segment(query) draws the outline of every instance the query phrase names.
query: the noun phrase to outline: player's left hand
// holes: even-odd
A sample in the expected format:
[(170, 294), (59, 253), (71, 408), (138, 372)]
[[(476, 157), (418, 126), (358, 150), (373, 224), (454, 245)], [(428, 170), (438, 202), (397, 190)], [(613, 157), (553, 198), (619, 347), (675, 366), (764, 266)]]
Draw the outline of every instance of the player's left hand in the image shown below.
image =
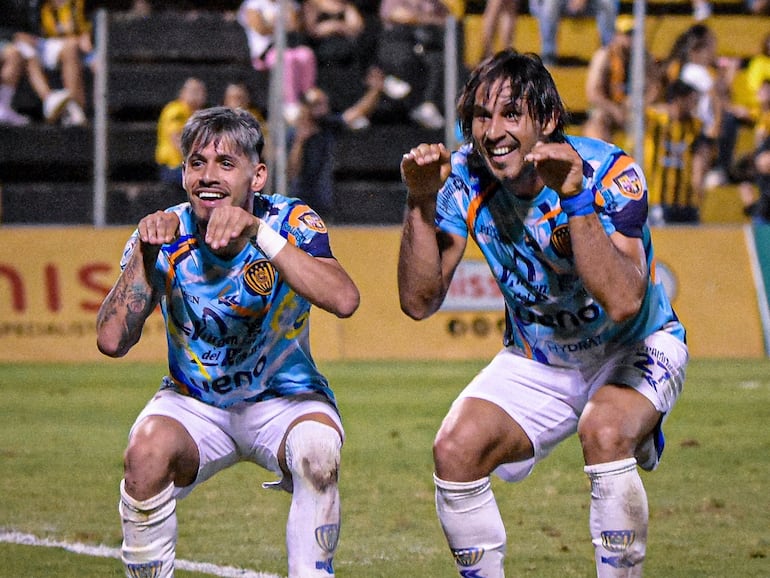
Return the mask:
[(213, 251), (225, 248), (234, 240), (240, 238), (248, 239), (256, 235), (259, 225), (258, 219), (253, 215), (240, 207), (232, 206), (223, 206), (213, 209), (206, 228), (205, 241)]
[(540, 177), (548, 187), (558, 192), (561, 198), (568, 198), (581, 192), (583, 184), (583, 161), (574, 148), (567, 143), (548, 143), (538, 142), (525, 157), (525, 161), (534, 163), (536, 169)]

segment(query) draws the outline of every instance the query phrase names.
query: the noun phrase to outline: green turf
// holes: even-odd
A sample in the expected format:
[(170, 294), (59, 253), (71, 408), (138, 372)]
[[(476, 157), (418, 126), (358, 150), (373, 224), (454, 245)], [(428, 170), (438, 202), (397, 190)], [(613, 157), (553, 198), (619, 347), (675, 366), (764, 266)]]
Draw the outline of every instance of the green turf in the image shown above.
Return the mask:
[[(770, 498), (767, 493), (770, 474), (770, 361), (692, 361), (684, 394), (666, 426), (668, 445), (660, 470), (643, 476), (650, 500), (651, 522), (646, 575), (660, 577), (770, 577)], [(96, 365), (0, 365), (0, 531), (16, 531), (54, 540), (115, 547), (121, 543), (116, 499), (126, 435), (136, 414), (153, 392), (164, 369), (160, 366), (105, 363)], [(433, 509), (431, 446), (433, 435), (454, 396), (484, 362), (455, 363), (327, 363), (322, 366), (337, 392), (348, 437), (344, 450), (342, 475), (343, 529), (335, 564), (340, 578), (449, 577), (456, 575)], [(575, 438), (565, 443), (524, 482), (515, 485), (493, 482), (508, 531), (507, 575), (534, 577), (589, 577), (595, 575), (587, 529), (588, 487)], [(260, 489), (260, 484), (272, 476), (255, 466), (241, 464), (212, 479), (179, 504), (179, 558), (286, 575), (284, 528), (289, 496)], [(60, 549), (0, 544), (0, 578), (122, 576), (118, 561), (75, 554)], [(202, 574), (178, 572), (178, 578), (188, 578)]]

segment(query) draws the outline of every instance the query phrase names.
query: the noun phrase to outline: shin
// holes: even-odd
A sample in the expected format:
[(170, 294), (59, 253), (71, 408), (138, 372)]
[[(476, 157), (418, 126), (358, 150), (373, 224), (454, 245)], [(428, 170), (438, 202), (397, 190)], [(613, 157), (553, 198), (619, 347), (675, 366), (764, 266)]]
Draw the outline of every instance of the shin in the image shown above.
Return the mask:
[(287, 543), (289, 570), (289, 578), (334, 577), (333, 558), (337, 546), (340, 526), (340, 506), (338, 480), (341, 445), (340, 436), (334, 428), (315, 421), (303, 421), (294, 426), (286, 438), (286, 463), (292, 477), (293, 495), (287, 523)]
[(461, 576), (483, 576), (487, 578), (500, 578), (504, 576), (503, 564), (506, 546), (506, 538), (505, 529), (494, 497), (488, 477), (471, 482), (448, 482), (440, 479), (434, 475), (436, 491), (436, 507), (438, 516)]
[(122, 480), (120, 488), (121, 499), (119, 505), (123, 533), (122, 558), (128, 578), (137, 578), (147, 576), (155, 578), (168, 578), (174, 575), (175, 546), (177, 537), (176, 501), (173, 497), (174, 484), (170, 485), (155, 497), (140, 501), (129, 496), (125, 490), (125, 484)]
[(585, 470), (591, 481), (590, 527), (592, 542), (594, 546), (598, 578), (638, 577), (642, 575), (642, 565), (645, 557), (648, 523), (648, 507), (646, 494), (633, 457), (622, 460), (601, 464), (586, 466)]

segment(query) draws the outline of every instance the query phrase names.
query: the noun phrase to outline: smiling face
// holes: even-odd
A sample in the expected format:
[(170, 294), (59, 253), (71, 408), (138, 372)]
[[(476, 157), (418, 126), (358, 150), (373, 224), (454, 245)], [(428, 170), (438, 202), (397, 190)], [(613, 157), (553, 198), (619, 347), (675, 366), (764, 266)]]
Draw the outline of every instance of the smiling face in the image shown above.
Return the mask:
[(536, 174), (532, 165), (524, 161), (525, 155), (529, 153), (538, 141), (547, 141), (554, 129), (555, 123), (552, 119), (543, 125), (533, 119), (526, 102), (524, 98), (514, 99), (511, 83), (506, 79), (498, 79), (490, 85), (482, 84), (476, 89), (471, 129), (474, 148), (480, 155), (491, 174), (519, 196), (534, 196), (537, 191), (530, 191), (521, 185), (532, 184)]
[(215, 138), (203, 147), (193, 147), (190, 153), (185, 160), (183, 171), (183, 183), (193, 210), (198, 220), (203, 224), (207, 223), (212, 211), (219, 206), (238, 206), (252, 213), (253, 207), (254, 192), (262, 190), (267, 179), (267, 168), (261, 161), (254, 162), (228, 138)]

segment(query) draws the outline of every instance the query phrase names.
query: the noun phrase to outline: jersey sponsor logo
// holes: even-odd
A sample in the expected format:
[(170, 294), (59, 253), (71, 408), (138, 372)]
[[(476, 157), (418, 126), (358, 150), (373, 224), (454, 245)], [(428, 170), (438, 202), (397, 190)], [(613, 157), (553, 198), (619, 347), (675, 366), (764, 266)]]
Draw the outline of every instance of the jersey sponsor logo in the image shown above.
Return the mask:
[(318, 570), (324, 570), (327, 574), (332, 575), (334, 574), (333, 562), (333, 558), (330, 558), (326, 560), (320, 560), (315, 562), (315, 568)]
[(567, 310), (562, 310), (558, 311), (553, 314), (542, 314), (517, 306), (513, 312), (514, 315), (521, 324), (526, 325), (537, 324), (549, 327), (559, 328), (563, 329), (577, 327), (584, 323), (591, 323), (600, 318), (600, 312), (599, 308), (594, 302), (588, 305), (579, 309), (575, 312)]
[(452, 553), (458, 565), (466, 567), (476, 564), (481, 560), (485, 552), (483, 548), (475, 547), (468, 548), (454, 549), (453, 548)]
[(460, 576), (463, 578), (485, 578), (480, 572), (480, 570), (474, 569), (467, 570), (460, 570)]
[(556, 226), (551, 235), (551, 245), (558, 256), (564, 258), (571, 257), (572, 255), (571, 238), (569, 232), (569, 226), (566, 224)]
[(250, 263), (244, 271), (244, 278), (247, 289), (251, 294), (265, 296), (270, 294), (275, 283), (276, 272), (273, 266), (267, 259), (260, 259), (260, 260)]
[(603, 341), (601, 335), (596, 335), (598, 336), (589, 337), (577, 342), (564, 344), (553, 342), (547, 342), (546, 346), (549, 352), (558, 353), (573, 353), (581, 351), (585, 351), (601, 345)]
[(222, 395), (226, 394), (237, 389), (250, 387), (264, 370), (267, 360), (263, 354), (257, 361), (253, 370), (249, 371), (239, 371), (229, 374), (219, 376), (210, 381), (204, 380), (197, 381), (191, 377), (188, 378), (190, 387), (196, 390), (208, 393), (212, 391), (217, 394)]
[(613, 556), (609, 557), (601, 556), (601, 563), (609, 565), (615, 568), (629, 568), (635, 565), (632, 561), (628, 560), (623, 557), (619, 556)]
[(643, 197), (644, 189), (641, 179), (634, 168), (629, 168), (621, 173), (613, 179), (614, 182), (618, 187), (622, 195), (633, 200), (639, 200)]

